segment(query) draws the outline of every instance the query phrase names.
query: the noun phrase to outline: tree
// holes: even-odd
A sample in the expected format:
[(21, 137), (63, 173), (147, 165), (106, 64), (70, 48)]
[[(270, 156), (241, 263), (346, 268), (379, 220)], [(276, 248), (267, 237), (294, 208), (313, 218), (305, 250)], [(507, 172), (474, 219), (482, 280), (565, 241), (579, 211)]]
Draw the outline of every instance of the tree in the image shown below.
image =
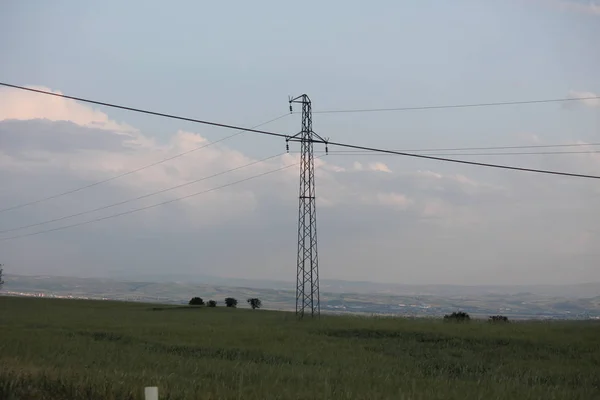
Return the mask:
[(198, 305), (200, 306), (205, 304), (202, 298), (198, 297), (194, 297), (189, 301), (189, 305)]
[(489, 322), (494, 323), (507, 323), (509, 322), (508, 317), (500, 315), (496, 315), (494, 316), (490, 316), (488, 320)]
[(460, 311), (462, 312), (453, 312), (452, 314), (444, 316), (444, 321), (450, 322), (454, 321), (455, 322), (466, 322), (470, 321), (470, 317), (467, 313)]
[(236, 307), (238, 303), (237, 299), (229, 297), (225, 299), (225, 303), (227, 307), (232, 308), (236, 308)]
[(247, 301), (250, 305), (253, 310), (261, 307), (262, 305), (262, 303), (260, 299), (256, 298), (251, 298), (247, 299)]
[(217, 303), (217, 302), (213, 300), (209, 300), (207, 303), (207, 306), (212, 308), (216, 307)]
[(0, 264), (0, 289), (1, 289), (4, 283), (3, 276), (3, 264)]

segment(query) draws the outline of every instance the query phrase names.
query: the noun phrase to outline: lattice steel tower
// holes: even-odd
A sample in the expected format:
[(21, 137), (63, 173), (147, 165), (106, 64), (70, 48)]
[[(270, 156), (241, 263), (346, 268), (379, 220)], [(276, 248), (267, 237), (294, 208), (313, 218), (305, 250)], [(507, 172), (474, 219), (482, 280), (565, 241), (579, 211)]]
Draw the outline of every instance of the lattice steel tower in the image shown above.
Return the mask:
[(301, 318), (308, 312), (311, 316), (320, 315), (319, 275), (317, 243), (316, 208), (315, 201), (315, 182), (313, 148), (313, 142), (317, 141), (327, 144), (327, 141), (323, 139), (312, 130), (311, 102), (307, 94), (289, 99), (290, 107), (292, 113), (292, 103), (302, 103), (302, 130), (297, 134), (286, 139), (289, 141), (299, 141), (301, 145), (300, 178), (298, 235), (297, 270), (296, 307), (296, 314)]

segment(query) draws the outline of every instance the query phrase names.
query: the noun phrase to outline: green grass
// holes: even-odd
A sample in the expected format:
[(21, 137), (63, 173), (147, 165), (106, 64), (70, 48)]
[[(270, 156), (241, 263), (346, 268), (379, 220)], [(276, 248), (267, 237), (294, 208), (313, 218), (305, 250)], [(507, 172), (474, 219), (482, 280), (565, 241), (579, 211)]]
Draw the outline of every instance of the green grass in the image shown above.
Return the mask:
[(574, 322), (489, 324), (484, 322), (445, 323), (440, 320), (322, 316), (320, 320), (297, 321), (292, 313), (196, 307), (164, 307), (154, 305), (110, 302), (0, 297), (0, 399), (143, 399), (143, 386), (159, 386), (160, 399), (545, 399), (600, 399), (600, 323)]

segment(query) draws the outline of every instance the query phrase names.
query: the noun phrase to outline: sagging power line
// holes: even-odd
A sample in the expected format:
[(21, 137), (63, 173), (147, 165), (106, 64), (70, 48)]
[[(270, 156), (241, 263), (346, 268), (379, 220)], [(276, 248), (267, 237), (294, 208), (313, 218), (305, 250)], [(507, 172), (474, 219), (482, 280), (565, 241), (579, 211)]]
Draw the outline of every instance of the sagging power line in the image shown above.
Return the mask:
[[(498, 164), (479, 162), (429, 155), (409, 153), (364, 146), (353, 145), (349, 144), (328, 141), (327, 145), (358, 150), (363, 150), (378, 153), (385, 153), (408, 157), (439, 161), (453, 163), (490, 168), (493, 168), (509, 170), (563, 176), (590, 179), (600, 179), (600, 175), (594, 175), (573, 173), (558, 171), (520, 167)], [(326, 143), (315, 140), (314, 140), (314, 143)]]
[[(8, 84), (0, 83), (0, 85), (58, 97), (158, 116), (237, 130), (257, 133), (286, 139), (286, 150), (290, 151), (288, 142), (300, 142), (302, 147), (301, 155), (298, 236), (296, 314), (302, 317), (306, 309), (310, 309), (310, 316), (319, 315), (320, 311), (319, 296), (319, 274), (317, 249), (316, 220), (313, 143), (324, 143), (326, 154), (329, 146), (335, 146), (346, 149), (403, 156), (408, 157), (500, 169), (593, 179), (600, 179), (600, 176), (510, 166), (506, 165), (486, 163), (422, 154), (377, 148), (330, 141), (316, 134), (312, 129), (312, 106), (307, 94), (289, 100), (291, 113), (293, 113), (291, 104), (297, 102), (302, 104), (302, 130), (297, 134), (292, 136), (279, 133), (265, 131), (162, 113), (70, 96)], [(68, 229), (130, 214), (217, 190), (285, 169), (298, 164), (296, 163), (214, 188), (178, 198), (116, 214), (51, 229), (10, 237), (0, 238), (0, 241), (4, 241)], [(506, 103), (481, 103), (466, 105), (400, 108), (393, 110), (476, 107), (508, 104)], [(364, 112), (377, 110), (346, 110), (346, 112)], [(514, 104), (534, 103), (534, 101), (510, 103)], [(556, 100), (536, 101), (537, 102), (548, 102)]]
[(99, 211), (130, 203), (131, 202), (136, 201), (184, 187), (236, 171), (265, 162), (274, 158), (281, 156), (286, 153), (281, 153), (276, 155), (267, 157), (260, 160), (256, 161), (224, 171), (181, 184), (133, 198), (93, 209), (41, 222), (3, 230), (0, 231), (0, 234), (4, 233), (13, 232), (47, 224), (61, 221), (77, 217)]
[(158, 203), (107, 216), (73, 224), (45, 230), (14, 236), (0, 238), (0, 242), (38, 235), (73, 228), (98, 222), (123, 216), (128, 215), (149, 209), (169, 204), (186, 199), (226, 188), (264, 176), (290, 168), (299, 164), (300, 163), (295, 163), (271, 170), (242, 179), (209, 189)]
[(600, 146), (600, 143), (593, 142), (595, 143), (573, 143), (559, 144), (537, 145), (523, 145), (501, 146), (470, 147), (439, 148), (429, 148), (407, 149), (394, 149), (394, 151), (405, 152), (427, 152), (450, 151), (467, 151), (490, 150), (498, 150), (521, 149), (546, 148), (575, 147)]
[[(593, 151), (562, 151), (555, 152), (551, 151), (533, 152), (499, 152), (477, 153), (420, 153), (424, 155), (439, 156), (503, 156), (526, 155), (558, 155), (589, 154), (599, 154), (600, 150)], [(366, 151), (330, 151), (329, 154), (336, 155), (350, 156), (354, 155), (361, 156), (388, 155), (397, 155), (385, 153), (383, 154)]]
[(276, 137), (285, 138), (287, 135), (250, 128), (246, 128), (238, 126), (191, 118), (153, 111), (110, 103), (77, 97), (36, 89), (0, 82), (0, 86), (4, 86), (27, 91), (69, 99), (118, 109), (162, 117), (165, 118), (208, 125), (218, 127), (262, 134)]
[[(240, 130), (236, 133), (225, 137), (191, 149), (175, 155), (147, 165), (127, 171), (123, 173), (82, 186), (77, 188), (31, 201), (0, 209), (0, 213), (6, 212), (41, 203), (50, 200), (58, 198), (100, 185), (120, 178), (124, 177), (178, 158), (191, 153), (211, 146), (216, 144), (233, 138), (245, 132), (244, 130)], [(255, 128), (266, 125), (290, 115), (287, 113), (252, 127)]]
[[(591, 179), (600, 179), (600, 176), (530, 168), (488, 163), (477, 162), (465, 160), (425, 155), (411, 153), (343, 143), (326, 141), (321, 139), (311, 139), (311, 143), (321, 143), (344, 148), (394, 154), (402, 156), (475, 166), (544, 174)], [(71, 96), (35, 89), (0, 82), (0, 85), (47, 95), (51, 95), (84, 102), (136, 112), (174, 119), (231, 129), (239, 130), (283, 138), (287, 141), (294, 141), (301, 142), (302, 140), (285, 134), (265, 131), (202, 120), (146, 110), (109, 103), (92, 100)], [(481, 103), (470, 105), (442, 106), (447, 108), (453, 108), (469, 106), (499, 105), (505, 103)], [(554, 99), (550, 100), (528, 101), (529, 103), (534, 102), (539, 102), (577, 100), (582, 99)], [(432, 106), (426, 108), (435, 108), (440, 106)], [(417, 107), (423, 109), (427, 109), (424, 107)]]
[(353, 113), (389, 112), (394, 111), (406, 111), (425, 110), (448, 109), (466, 108), (485, 107), (534, 104), (567, 102), (593, 100), (600, 100), (600, 96), (587, 96), (585, 97), (576, 97), (549, 99), (530, 100), (516, 101), (477, 103), (458, 104), (426, 106), (399, 107), (387, 108), (355, 109), (319, 110), (312, 112), (316, 114)]

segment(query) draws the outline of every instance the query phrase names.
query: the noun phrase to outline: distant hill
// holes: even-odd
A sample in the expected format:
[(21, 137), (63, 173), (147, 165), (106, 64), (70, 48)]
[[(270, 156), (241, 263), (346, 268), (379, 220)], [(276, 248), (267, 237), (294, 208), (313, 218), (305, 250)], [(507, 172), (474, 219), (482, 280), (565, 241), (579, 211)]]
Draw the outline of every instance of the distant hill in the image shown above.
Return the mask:
[[(600, 295), (600, 282), (563, 285), (450, 285), (438, 284), (416, 285), (393, 283), (381, 283), (365, 281), (353, 281), (322, 279), (320, 283), (322, 291), (334, 293), (350, 293), (379, 294), (451, 296), (501, 294), (519, 294), (530, 293), (535, 295), (582, 298), (588, 298)], [(128, 281), (179, 282), (209, 284), (225, 286), (244, 287), (262, 289), (280, 289), (295, 290), (295, 282), (258, 279), (228, 278), (219, 277), (203, 274), (143, 274), (132, 276), (124, 275), (115, 277), (115, 279)]]
[[(466, 311), (475, 316), (485, 317), (495, 314), (507, 315), (511, 318), (581, 318), (600, 317), (600, 297), (595, 289), (600, 285), (594, 284), (555, 286), (517, 286), (513, 287), (493, 286), (479, 287), (444, 285), (406, 285), (322, 280), (321, 285), (321, 309), (326, 312), (382, 314), (438, 317), (456, 310)], [(295, 284), (287, 282), (267, 281), (210, 277), (198, 277), (194, 280), (180, 276), (178, 282), (148, 276), (143, 280), (112, 279), (42, 276), (5, 275), (5, 287), (0, 294), (10, 295), (100, 299), (185, 304), (192, 296), (200, 296), (206, 300), (213, 299), (221, 303), (227, 297), (237, 297), (242, 307), (247, 306), (245, 299), (252, 297), (259, 297), (267, 309), (295, 310)], [(594, 294), (587, 298), (584, 294)]]

